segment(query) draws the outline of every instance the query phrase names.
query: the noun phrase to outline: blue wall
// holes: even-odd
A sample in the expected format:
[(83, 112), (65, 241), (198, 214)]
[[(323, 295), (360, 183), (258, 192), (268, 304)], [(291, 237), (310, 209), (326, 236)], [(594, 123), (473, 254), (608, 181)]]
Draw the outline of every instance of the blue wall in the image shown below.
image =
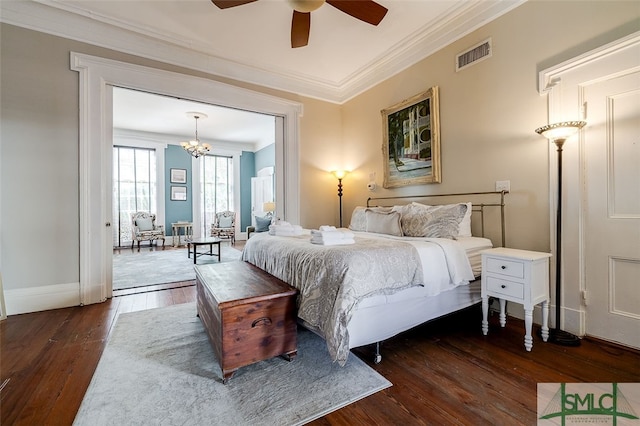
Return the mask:
[(275, 144), (271, 144), (255, 153), (255, 167), (253, 176), (257, 176), (257, 171), (263, 168), (268, 167), (275, 167)]
[(240, 230), (243, 231), (251, 224), (251, 178), (255, 176), (255, 159), (256, 155), (252, 152), (247, 151), (243, 151), (240, 158), (240, 201), (241, 211), (239, 216), (240, 218)]
[[(165, 229), (168, 236), (171, 232), (171, 224), (180, 221), (193, 221), (193, 212), (192, 167), (191, 156), (178, 145), (168, 145), (165, 151)], [(240, 230), (244, 231), (251, 223), (251, 178), (257, 175), (257, 171), (265, 167), (275, 166), (275, 144), (272, 144), (254, 153), (249, 151), (242, 151), (240, 159)], [(170, 183), (170, 172), (171, 168), (187, 169), (187, 184)], [(171, 201), (171, 186), (182, 186), (187, 188), (187, 201)]]
[[(192, 166), (191, 155), (184, 151), (181, 146), (173, 145), (168, 145), (165, 151), (165, 231), (168, 236), (171, 232), (171, 224), (180, 221), (187, 221), (192, 222), (193, 218), (192, 203), (192, 197), (193, 193), (192, 188)], [(172, 168), (186, 169), (187, 180), (186, 184), (170, 183), (170, 172)], [(181, 186), (187, 188), (187, 197), (186, 201), (175, 201), (171, 200), (171, 186)]]

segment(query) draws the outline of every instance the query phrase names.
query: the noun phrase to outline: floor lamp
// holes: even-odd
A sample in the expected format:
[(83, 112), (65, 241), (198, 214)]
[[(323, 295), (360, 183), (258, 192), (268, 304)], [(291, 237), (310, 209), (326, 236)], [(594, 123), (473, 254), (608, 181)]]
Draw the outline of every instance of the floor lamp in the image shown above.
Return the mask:
[(342, 206), (342, 197), (343, 193), (342, 190), (343, 186), (342, 183), (342, 179), (346, 176), (348, 172), (340, 170), (341, 171), (332, 171), (332, 173), (338, 180), (338, 186), (339, 208), (339, 227), (341, 228), (343, 227)]
[(560, 345), (569, 346), (580, 346), (580, 339), (576, 336), (568, 332), (561, 330), (560, 322), (561, 314), (561, 298), (562, 294), (561, 281), (561, 236), (562, 214), (562, 148), (566, 139), (575, 134), (587, 123), (583, 121), (570, 121), (551, 124), (536, 129), (535, 132), (552, 141), (557, 146), (558, 181), (556, 217), (556, 288), (555, 301), (556, 305), (555, 316), (555, 329), (550, 332), (549, 341)]

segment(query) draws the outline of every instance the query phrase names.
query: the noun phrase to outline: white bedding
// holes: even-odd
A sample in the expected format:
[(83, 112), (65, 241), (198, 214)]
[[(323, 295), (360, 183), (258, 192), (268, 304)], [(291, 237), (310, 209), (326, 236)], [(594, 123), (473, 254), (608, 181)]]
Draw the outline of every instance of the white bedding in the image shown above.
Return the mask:
[(481, 252), (494, 247), (490, 239), (479, 237), (459, 237), (455, 240), (462, 246), (465, 251), (475, 277), (479, 277), (481, 274), (482, 265), (481, 258)]
[(467, 284), (475, 278), (465, 251), (465, 247), (454, 240), (438, 238), (410, 237), (402, 237), (364, 232), (353, 232), (362, 239), (380, 239), (391, 240), (408, 243), (414, 247), (418, 253), (422, 271), (429, 271), (423, 275), (422, 285), (429, 296), (434, 296), (444, 291), (452, 289), (463, 284)]
[(387, 235), (356, 232), (355, 244), (342, 246), (323, 246), (310, 243), (310, 234), (307, 230), (304, 235), (293, 237), (281, 237), (265, 234), (257, 234), (247, 241), (242, 258), (299, 289), (300, 293), (298, 315), (306, 324), (319, 331), (325, 339), (332, 357), (343, 365), (346, 361), (350, 347), (348, 326), (359, 304), (372, 296), (391, 295), (413, 287), (419, 287), (424, 296), (433, 296), (466, 284), (475, 278), (468, 260), (465, 247), (473, 249), (472, 242), (462, 244), (452, 240), (440, 239), (394, 237)]

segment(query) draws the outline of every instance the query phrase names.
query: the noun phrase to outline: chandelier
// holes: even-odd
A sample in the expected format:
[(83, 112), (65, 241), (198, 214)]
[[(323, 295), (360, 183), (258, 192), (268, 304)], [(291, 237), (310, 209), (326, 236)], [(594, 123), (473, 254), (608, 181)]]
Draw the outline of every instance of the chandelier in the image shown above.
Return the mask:
[(181, 142), (182, 148), (195, 158), (197, 158), (207, 153), (210, 149), (210, 145), (206, 143), (201, 143), (198, 137), (198, 119), (208, 117), (206, 114), (198, 112), (187, 112), (187, 116), (195, 119), (195, 139), (191, 140), (187, 142)]

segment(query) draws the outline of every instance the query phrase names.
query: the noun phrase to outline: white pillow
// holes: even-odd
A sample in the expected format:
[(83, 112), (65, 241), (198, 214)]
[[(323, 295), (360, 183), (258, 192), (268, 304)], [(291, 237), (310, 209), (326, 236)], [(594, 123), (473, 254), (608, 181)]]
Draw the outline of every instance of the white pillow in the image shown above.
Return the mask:
[(463, 219), (459, 224), (458, 237), (472, 237), (471, 225), (472, 205), (471, 201), (463, 204), (467, 205), (467, 208), (465, 215)]
[(136, 219), (136, 224), (138, 228), (139, 231), (149, 231), (153, 230), (153, 226), (152, 219), (150, 218), (140, 218)]
[(356, 231), (366, 231), (366, 217), (365, 215), (366, 207), (360, 206), (356, 206), (352, 214), (349, 226), (349, 229)]
[(378, 211), (371, 209), (365, 209), (366, 225), (366, 231), (368, 232), (386, 234), (396, 236), (401, 236), (403, 235), (400, 221), (401, 217), (400, 213), (391, 211), (392, 212)]
[(232, 225), (232, 217), (228, 217), (222, 216), (219, 220), (219, 224), (218, 224), (220, 228), (230, 228)]

